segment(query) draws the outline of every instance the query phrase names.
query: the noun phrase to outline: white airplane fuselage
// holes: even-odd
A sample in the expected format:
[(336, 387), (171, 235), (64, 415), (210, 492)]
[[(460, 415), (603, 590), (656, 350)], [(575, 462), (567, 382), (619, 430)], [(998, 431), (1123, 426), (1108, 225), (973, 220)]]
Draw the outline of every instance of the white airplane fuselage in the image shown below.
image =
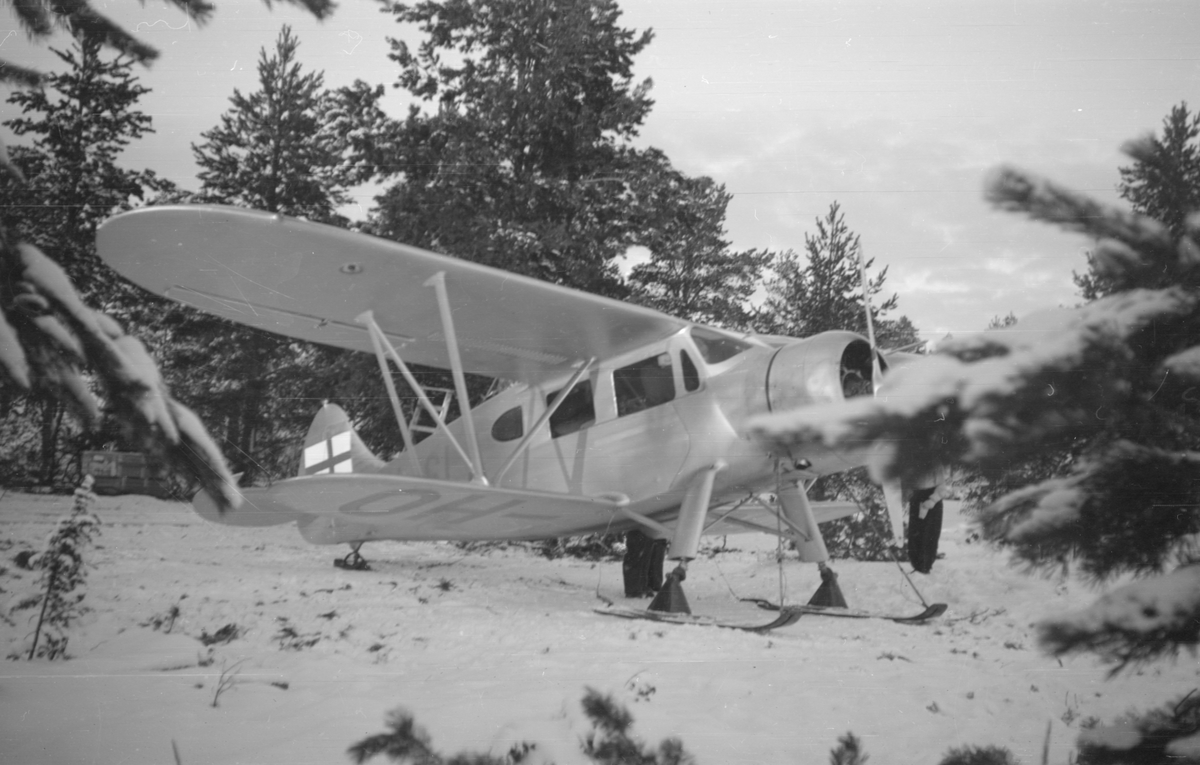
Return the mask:
[[(759, 493), (775, 486), (777, 459), (791, 456), (773, 454), (748, 434), (745, 425), (753, 415), (842, 400), (846, 397), (844, 379), (848, 370), (870, 379), (869, 346), (864, 338), (850, 332), (830, 332), (802, 340), (725, 336), (703, 327), (690, 327), (667, 339), (595, 365), (579, 382), (549, 422), (542, 424), (510, 467), (497, 475), (529, 430), (549, 407), (548, 398), (568, 384), (570, 373), (541, 385), (517, 385), (472, 408), (484, 472), (493, 486), (588, 496), (625, 496), (632, 511), (662, 520), (672, 518), (694, 476), (721, 460), (725, 466), (714, 479), (713, 505)], [(414, 447), (422, 477), (464, 482), (472, 479), (471, 469), (444, 433), (435, 432)], [(786, 468), (802, 477), (842, 471), (862, 464), (832, 452), (793, 456)], [(385, 472), (411, 476), (418, 475), (410, 457), (402, 454), (388, 465)], [(465, 437), (461, 417), (448, 427), (461, 442)], [(637, 373), (651, 368), (650, 384), (638, 387)], [(649, 398), (636, 395), (656, 385)], [(573, 402), (583, 411), (566, 411)]]

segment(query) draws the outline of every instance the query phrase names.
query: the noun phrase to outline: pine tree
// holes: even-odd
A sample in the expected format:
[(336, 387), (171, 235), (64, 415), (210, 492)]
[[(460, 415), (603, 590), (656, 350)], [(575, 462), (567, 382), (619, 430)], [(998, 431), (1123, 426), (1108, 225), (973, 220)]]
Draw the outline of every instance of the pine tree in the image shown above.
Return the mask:
[(398, 83), (434, 109), (429, 114), (414, 106), (396, 140), (400, 178), (379, 200), (371, 224), (378, 235), (583, 290), (616, 296), (626, 294), (613, 261), (637, 241), (631, 190), (647, 160), (630, 143), (652, 105), (648, 81), (634, 85), (631, 60), (653, 39), (650, 32), (639, 34), (619, 26), (620, 12), (611, 0), (483, 0), (390, 5), (397, 22), (417, 25), (425, 38), (414, 53), (403, 41), (393, 40), (391, 57), (402, 67)]
[[(261, 50), (258, 66), (259, 89), (247, 95), (235, 90), (217, 126), (201, 134), (205, 141), (192, 147), (200, 169), (201, 189), (190, 201), (239, 205), (339, 225), (348, 224), (336, 209), (348, 200), (348, 189), (373, 177), (381, 156), (372, 138), (386, 139), (392, 124), (377, 104), (384, 91), (359, 83), (333, 91), (325, 89), (322, 73), (304, 71), (297, 61), (298, 40), (285, 24), (272, 51)], [(331, 382), (319, 370), (353, 368), (345, 380), (375, 379), (375, 360), (360, 354), (322, 349), (255, 329), (242, 327), (180, 306), (163, 323), (170, 328), (170, 346), (164, 355), (164, 372), (180, 392), (211, 423), (225, 445), (231, 463), (247, 482), (289, 474), (295, 469), (297, 446), (319, 401), (336, 393), (332, 386), (317, 388), (314, 381)], [(382, 401), (382, 391), (371, 390)]]
[(1200, 207), (1200, 114), (1189, 114), (1186, 102), (1182, 102), (1164, 119), (1161, 138), (1150, 135), (1126, 145), (1123, 150), (1135, 161), (1132, 165), (1119, 168), (1121, 179), (1118, 189), (1122, 197), (1131, 203), (1134, 211), (1158, 220), (1166, 226), (1173, 240), (1177, 242), (1185, 236), (1185, 219)]
[[(297, 58), (299, 41), (285, 24), (270, 55), (263, 47), (258, 64), (259, 89), (247, 96), (236, 89), (230, 99), (231, 108), (221, 116), (219, 125), (201, 134), (205, 141), (192, 147), (200, 171), (201, 189), (196, 201), (210, 201), (287, 214), (319, 222), (345, 224), (335, 210), (348, 202), (347, 188), (368, 179), (346, 167), (343, 160), (349, 160), (345, 137), (360, 125), (364, 115), (381, 120), (376, 102), (382, 91), (372, 91), (361, 82), (344, 90), (345, 96), (325, 90), (323, 73), (303, 72)], [(351, 101), (357, 105), (359, 114), (345, 113)]]
[[(1162, 138), (1150, 135), (1126, 144), (1123, 149), (1134, 161), (1132, 165), (1119, 168), (1121, 180), (1117, 187), (1121, 197), (1130, 202), (1134, 212), (1156, 219), (1165, 225), (1173, 241), (1178, 243), (1184, 238), (1186, 216), (1200, 208), (1200, 114), (1189, 114), (1186, 102), (1181, 102), (1163, 121)], [(1119, 283), (1103, 274), (1104, 269), (1096, 259), (1109, 256), (1096, 252), (1088, 254), (1088, 271), (1084, 274), (1075, 274), (1074, 279), (1084, 298), (1090, 301), (1112, 293), (1119, 288)], [(1169, 285), (1169, 277), (1165, 277), (1157, 286)]]
[[(859, 262), (861, 246), (859, 236), (849, 229), (839, 204), (835, 200), (826, 216), (816, 220), (817, 234), (805, 234), (805, 253), (803, 257), (790, 250), (776, 256), (772, 267), (777, 276), (768, 283), (763, 320), (769, 332), (796, 337), (804, 337), (830, 330), (851, 330), (865, 334), (867, 327)], [(883, 315), (896, 308), (898, 298), (893, 295), (877, 303), (872, 300), (872, 320), (878, 325)], [(869, 293), (873, 298), (882, 292), (887, 273), (885, 268), (867, 284)], [(874, 264), (873, 258), (864, 263), (867, 270)]]
[(727, 206), (732, 197), (722, 185), (707, 177), (691, 178), (671, 167), (663, 155), (651, 149), (647, 170), (630, 187), (637, 200), (637, 208), (648, 212), (649, 218), (641, 227), (643, 232), (637, 240), (652, 253), (649, 261), (632, 268), (629, 280), (635, 289), (635, 298), (644, 304), (674, 316), (701, 323), (747, 331), (752, 320), (749, 304), (771, 255), (760, 251), (731, 252), (725, 238), (724, 222)]
[(917, 352), (923, 344), (916, 327), (905, 315), (895, 319), (880, 319), (875, 327), (876, 342), (879, 347), (885, 354), (891, 351)]
[(0, 188), (0, 214), (11, 235), (54, 254), (72, 281), (81, 285), (82, 297), (106, 309), (123, 290), (122, 281), (98, 260), (95, 250), (95, 230), (104, 219), (145, 198), (147, 191), (156, 191), (169, 185), (149, 170), (134, 171), (118, 166), (117, 159), (128, 144), (153, 131), (150, 117), (136, 108), (141, 97), (150, 90), (137, 83), (132, 61), (119, 56), (106, 59), (99, 40), (87, 38), (65, 51), (51, 49), (67, 68), (47, 77), (45, 87), (14, 91), (6, 100), (21, 108), (22, 116), (3, 121), (15, 134), (32, 137), (32, 145), (13, 148), (12, 159), (26, 179), (25, 185), (5, 184)]
[[(1085, 445), (1064, 473), (1013, 491), (984, 510), (984, 534), (1011, 547), (1018, 559), (1036, 569), (1053, 572), (1069, 565), (1098, 583), (1128, 572), (1139, 578), (1110, 592), (1081, 612), (1049, 617), (1038, 626), (1041, 644), (1054, 655), (1088, 651), (1122, 668), (1200, 645), (1200, 553), (1195, 542), (1200, 528), (1200, 494), (1194, 477), (1200, 464), (1196, 433), (1200, 432), (1200, 307), (1200, 214), (1185, 218), (1179, 235), (1157, 220), (1105, 206), (1055, 184), (1006, 168), (989, 180), (988, 196), (996, 205), (1100, 239), (1092, 268), (1115, 288), (1111, 294), (1079, 308), (1045, 312), (1017, 323), (1026, 332), (988, 332), (942, 345), (934, 357), (898, 369), (886, 399), (857, 399), (842, 406), (763, 418), (754, 429), (780, 446), (818, 445), (851, 452), (877, 440), (909, 445), (871, 458), (877, 478), (904, 478), (924, 474), (932, 465), (960, 463), (995, 468), (1058, 448), (1066, 439), (1079, 438)], [(1101, 748), (1132, 750), (1149, 734), (1134, 726), (1111, 735), (1100, 731), (1088, 740)], [(1189, 731), (1155, 747), (1193, 747)]]
[[(805, 258), (790, 250), (774, 256), (772, 266), (777, 276), (767, 284), (767, 296), (759, 322), (771, 333), (803, 338), (829, 330), (850, 330), (866, 334), (859, 236), (849, 229), (839, 204), (835, 200), (824, 218), (816, 219), (817, 234), (805, 234)], [(885, 506), (880, 488), (871, 482), (863, 469), (819, 478), (808, 490), (812, 500), (855, 501), (862, 510), (854, 516), (828, 523), (823, 530), (831, 555), (862, 560), (892, 560), (894, 555)], [(872, 318), (880, 347), (900, 348), (917, 341), (916, 330), (905, 316), (891, 322), (882, 316), (896, 307), (898, 299), (895, 295), (871, 304)], [(871, 297), (882, 294), (887, 275), (886, 268), (867, 283)], [(863, 267), (870, 268), (874, 260), (867, 260)]]

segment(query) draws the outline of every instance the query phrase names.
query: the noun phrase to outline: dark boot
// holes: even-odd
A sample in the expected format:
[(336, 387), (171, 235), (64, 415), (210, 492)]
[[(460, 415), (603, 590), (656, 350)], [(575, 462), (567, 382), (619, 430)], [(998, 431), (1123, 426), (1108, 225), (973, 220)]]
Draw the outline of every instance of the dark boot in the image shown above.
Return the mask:
[(668, 539), (654, 539), (651, 544), (650, 560), (647, 581), (650, 590), (657, 592), (662, 589), (664, 578), (663, 572), (665, 556), (668, 546)]
[[(622, 565), (626, 598), (644, 597), (652, 593), (650, 578), (653, 560), (654, 541), (636, 528), (626, 533), (626, 550)], [(661, 561), (659, 567), (659, 582), (661, 587)]]
[(920, 518), (920, 504), (933, 495), (934, 489), (914, 489), (909, 502), (909, 513), (907, 535), (908, 554), (910, 562), (917, 572), (926, 574), (930, 572), (938, 553), (938, 545), (943, 519), (943, 504), (940, 500), (927, 512), (924, 518)]

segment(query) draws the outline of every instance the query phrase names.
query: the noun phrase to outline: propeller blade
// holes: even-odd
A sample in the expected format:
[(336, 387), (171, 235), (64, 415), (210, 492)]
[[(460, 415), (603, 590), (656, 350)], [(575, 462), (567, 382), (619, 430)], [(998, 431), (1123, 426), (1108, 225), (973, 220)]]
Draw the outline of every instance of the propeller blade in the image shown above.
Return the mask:
[[(880, 355), (873, 326), (869, 284), (866, 272), (866, 266), (861, 247), (858, 253), (858, 259), (868, 337), (871, 349), (873, 384), (873, 396), (878, 397), (883, 377), (880, 360)], [(885, 502), (895, 544), (901, 547), (905, 545), (903, 524), (905, 513), (902, 498), (902, 491), (899, 482), (884, 482), (882, 486)]]

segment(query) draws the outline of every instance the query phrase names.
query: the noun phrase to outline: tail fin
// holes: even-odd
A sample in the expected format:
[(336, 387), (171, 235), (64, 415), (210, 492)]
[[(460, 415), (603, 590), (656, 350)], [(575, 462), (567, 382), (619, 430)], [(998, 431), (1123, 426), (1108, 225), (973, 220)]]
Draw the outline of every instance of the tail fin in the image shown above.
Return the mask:
[(379, 473), (386, 464), (374, 455), (357, 435), (345, 411), (337, 405), (326, 403), (319, 411), (310, 426), (304, 444), (301, 461), (300, 475), (364, 473)]

